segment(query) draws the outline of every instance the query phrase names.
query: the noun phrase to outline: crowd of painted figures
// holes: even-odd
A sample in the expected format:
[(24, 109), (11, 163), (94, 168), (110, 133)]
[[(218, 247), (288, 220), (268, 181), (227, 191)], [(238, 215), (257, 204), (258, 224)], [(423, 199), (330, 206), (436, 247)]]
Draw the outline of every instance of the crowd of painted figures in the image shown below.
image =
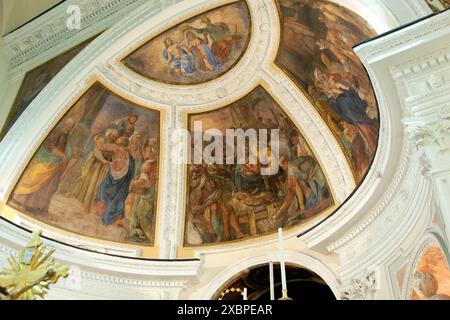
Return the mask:
[(354, 46), (374, 36), (375, 32), (371, 30), (366, 22), (354, 13), (343, 7), (329, 1), (293, 0), (280, 0), (283, 23), (283, 40), (277, 60), (278, 65), (288, 72), (293, 78), (310, 96), (330, 127), (339, 137), (351, 157), (355, 176), (358, 183), (362, 180), (370, 166), (377, 148), (379, 128), (377, 103), (369, 78), (363, 66), (353, 50)]
[[(68, 114), (49, 135), (40, 147), (15, 188), (11, 202), (28, 212), (44, 218), (49, 213), (54, 195), (61, 192), (66, 199), (77, 199), (83, 206), (85, 215), (98, 214), (98, 221), (106, 226), (113, 225), (129, 228), (129, 236), (132, 241), (147, 242), (153, 238), (151, 224), (153, 220), (156, 192), (159, 142), (158, 138), (146, 135), (144, 131), (135, 130), (140, 120), (139, 114), (129, 114), (115, 119), (111, 114), (107, 123), (97, 132), (89, 134), (83, 142), (74, 137), (80, 135), (88, 121), (84, 118), (77, 120)], [(93, 109), (100, 110), (102, 106), (97, 106)], [(78, 106), (72, 111), (77, 112)]]
[(164, 39), (165, 47), (163, 54), (171, 70), (184, 76), (188, 76), (196, 72), (211, 72), (220, 69), (233, 53), (236, 49), (236, 42), (240, 39), (240, 35), (236, 32), (231, 30), (228, 24), (222, 22), (214, 23), (207, 17), (203, 17), (201, 20), (206, 26), (200, 29), (187, 25), (183, 26), (184, 34), (184, 39), (180, 42), (174, 42), (171, 37)]
[[(189, 190), (188, 195), (186, 242), (190, 245), (225, 242), (274, 232), (280, 226), (287, 227), (295, 225), (311, 218), (333, 205), (329, 188), (323, 172), (312, 151), (298, 130), (269, 94), (263, 88), (259, 87), (251, 94), (228, 107), (194, 117), (196, 121), (206, 118), (217, 124), (222, 118), (221, 127), (228, 128), (279, 129), (279, 135), (279, 170), (274, 170), (272, 175), (262, 175), (261, 168), (277, 165), (270, 140), (266, 149), (260, 149), (254, 152), (259, 160), (255, 164), (249, 161), (250, 145), (245, 146), (246, 159), (243, 164), (203, 164), (189, 166), (188, 175)], [(223, 163), (229, 155), (224, 152)]]
[[(150, 110), (141, 110), (125, 102), (112, 102), (98, 91), (83, 103), (77, 103), (43, 142), (22, 176), (11, 197), (10, 204), (45, 221), (45, 216), (66, 201), (76, 200), (86, 217), (96, 216), (95, 222), (103, 226), (126, 227), (129, 241), (153, 242), (158, 174), (160, 117), (148, 115)], [(202, 164), (188, 166), (185, 243), (191, 245), (226, 242), (270, 233), (280, 226), (287, 227), (296, 225), (316, 216), (335, 205), (325, 176), (314, 154), (294, 124), (267, 92), (259, 87), (246, 97), (227, 107), (211, 112), (192, 116), (223, 130), (229, 128), (280, 129), (280, 143), (279, 172), (270, 176), (261, 175), (262, 163), (248, 163), (230, 165)], [(339, 140), (349, 158), (357, 183), (361, 182), (372, 162), (378, 144), (379, 118), (376, 100), (369, 78), (353, 50), (353, 46), (375, 35), (364, 20), (344, 7), (328, 1), (298, 0), (278, 0), (282, 24), (282, 42), (275, 62), (302, 88)], [(238, 1), (197, 16), (162, 33), (131, 53), (123, 62), (133, 70), (151, 79), (172, 84), (199, 84), (210, 80), (229, 70), (241, 57), (250, 38), (251, 28), (249, 11), (245, 1)], [(65, 214), (51, 223), (59, 227), (72, 223), (67, 230), (110, 240), (123, 241), (110, 236), (112, 229), (101, 230), (75, 224), (88, 221)], [(267, 149), (256, 151), (269, 157), (273, 155), (270, 144)]]
[(244, 51), (250, 35), (250, 15), (245, 2), (241, 1), (218, 8), (189, 20), (168, 30), (141, 47), (124, 59), (124, 63), (135, 71), (154, 80), (176, 84), (189, 84), (206, 82), (229, 70), (239, 58)]

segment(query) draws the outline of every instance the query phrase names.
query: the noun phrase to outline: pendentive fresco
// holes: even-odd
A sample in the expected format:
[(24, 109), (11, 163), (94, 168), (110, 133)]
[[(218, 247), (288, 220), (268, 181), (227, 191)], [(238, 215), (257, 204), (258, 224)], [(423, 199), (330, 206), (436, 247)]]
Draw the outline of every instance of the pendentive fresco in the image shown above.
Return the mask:
[(35, 219), (68, 231), (83, 235), (116, 242), (153, 244), (154, 238), (158, 177), (160, 128), (160, 112), (139, 107), (115, 95), (101, 85), (96, 83), (80, 98), (41, 144), (16, 186), (8, 204)]
[[(334, 205), (333, 200), (324, 174), (310, 147), (296, 127), (273, 98), (262, 87), (258, 87), (248, 95), (227, 107), (200, 114), (192, 114), (189, 118), (189, 129), (192, 136), (201, 133), (204, 141), (222, 139), (223, 150), (236, 150), (235, 154), (223, 151), (223, 158), (212, 164), (194, 164), (188, 166), (188, 179), (185, 233), (185, 242), (186, 246), (220, 243), (273, 233), (280, 227), (291, 227), (307, 221)], [(230, 140), (227, 131), (232, 128), (241, 129), (245, 131), (267, 129), (267, 145), (263, 147), (249, 143), (244, 146), (235, 139)], [(237, 159), (238, 147), (245, 148), (245, 159), (240, 165)], [(252, 151), (259, 160), (254, 162), (249, 160)], [(275, 165), (275, 169), (263, 174), (262, 170)], [(192, 155), (195, 156), (196, 146), (192, 144)], [(273, 140), (271, 134), (277, 134), (277, 138)], [(216, 158), (219, 150), (214, 150)], [(205, 142), (204, 149), (209, 144)], [(258, 161), (264, 158), (268, 161)], [(253, 146), (255, 150), (248, 150)]]

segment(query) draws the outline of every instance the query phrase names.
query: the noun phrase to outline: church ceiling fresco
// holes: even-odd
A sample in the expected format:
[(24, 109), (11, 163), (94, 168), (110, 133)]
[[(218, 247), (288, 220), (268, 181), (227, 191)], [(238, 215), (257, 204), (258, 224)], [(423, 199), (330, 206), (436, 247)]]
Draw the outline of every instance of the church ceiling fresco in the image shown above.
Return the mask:
[(379, 128), (379, 116), (376, 99), (368, 76), (363, 66), (355, 54), (352, 47), (376, 35), (364, 20), (355, 14), (343, 7), (328, 1), (296, 0), (278, 0), (279, 8), (282, 21), (282, 37), (280, 49), (275, 63), (287, 73), (314, 105), (338, 139), (351, 165), (357, 182), (361, 182), (368, 170), (374, 157), (378, 142)]
[[(72, 107), (39, 147), (10, 196), (9, 206), (39, 221), (75, 234), (120, 243), (154, 245), (156, 224), (160, 161), (159, 146), (167, 143), (160, 138), (161, 123), (160, 112), (138, 106), (116, 95), (96, 82)], [(221, 108), (206, 112), (192, 111), (183, 114), (187, 119), (187, 127), (191, 134), (214, 129), (224, 133), (229, 129), (279, 130), (277, 172), (265, 176), (262, 171), (273, 164), (273, 144), (251, 150), (270, 159), (269, 163), (186, 164), (187, 178), (184, 184), (181, 212), (169, 213), (184, 216), (182, 247), (192, 248), (256, 238), (272, 234), (280, 227), (310, 226), (321, 218), (327, 218), (343, 202), (335, 197), (324, 170), (327, 164), (311, 147), (297, 127), (282, 108), (285, 101), (278, 102), (260, 85), (238, 101), (222, 102)], [(352, 46), (376, 35), (361, 17), (330, 1), (290, 0), (277, 0), (281, 21), (281, 42), (275, 61), (270, 60), (270, 72), (291, 79), (309, 100), (330, 128), (346, 156), (347, 162), (342, 158), (337, 143), (335, 150), (353, 188), (351, 169), (358, 185), (363, 180), (373, 160), (377, 148), (379, 131), (379, 114), (373, 89), (363, 66), (353, 52)], [(121, 56), (131, 75), (135, 72), (165, 88), (166, 84), (191, 86), (200, 90), (202, 84), (217, 78), (229, 71), (237, 64), (249, 45), (252, 27), (250, 13), (246, 1), (235, 1), (198, 15), (167, 30), (153, 38), (130, 54), (128, 50)], [(57, 58), (28, 75), (18, 99), (23, 110), (66, 62)], [(87, 44), (83, 44), (69, 53), (75, 55)], [(186, 146), (195, 154), (195, 144)], [(201, 130), (195, 126), (196, 121), (202, 123)], [(326, 129), (325, 136), (334, 138)], [(314, 145), (316, 151), (323, 150)]]
[(170, 84), (200, 84), (214, 79), (224, 74), (236, 64), (245, 51), (250, 39), (251, 27), (251, 17), (245, 1), (240, 1), (210, 11), (197, 16), (170, 29), (146, 43), (123, 60), (125, 65), (140, 75), (153, 80)]
[(52, 59), (44, 64), (32, 70), (26, 74), (18, 94), (16, 98), (3, 128), (0, 134), (0, 139), (2, 139), (29, 105), (45, 87), (64, 67), (68, 63), (90, 43), (95, 39), (93, 38)]
[(411, 300), (450, 300), (450, 271), (444, 254), (440, 248), (436, 245), (431, 245), (425, 249), (417, 265), (413, 278), (413, 289), (411, 295)]
[(154, 236), (158, 178), (160, 127), (160, 112), (140, 107), (120, 98), (96, 82), (72, 107), (45, 139), (37, 151), (17, 184), (9, 201), (9, 205), (33, 218), (53, 226), (82, 235), (116, 242), (153, 244)]
[[(244, 98), (226, 107), (217, 110), (189, 116), (188, 125), (192, 137), (198, 129), (195, 123), (202, 123), (202, 133), (207, 135), (209, 129), (221, 130), (224, 134), (228, 128), (256, 129), (279, 129), (279, 135), (279, 169), (267, 175), (262, 174), (263, 167), (275, 165), (273, 159), (265, 162), (250, 163), (248, 155), (243, 163), (227, 164), (225, 157), (222, 164), (193, 164), (188, 166), (188, 178), (185, 232), (185, 246), (215, 244), (273, 233), (280, 227), (291, 227), (307, 221), (332, 207), (334, 203), (326, 178), (317, 160), (309, 146), (299, 131), (277, 103), (260, 85)], [(269, 160), (274, 149), (273, 140), (268, 138), (267, 148), (259, 148), (255, 153), (267, 155)], [(224, 146), (228, 143), (237, 144), (237, 139), (229, 140), (227, 136)], [(192, 154), (196, 153), (192, 144)]]

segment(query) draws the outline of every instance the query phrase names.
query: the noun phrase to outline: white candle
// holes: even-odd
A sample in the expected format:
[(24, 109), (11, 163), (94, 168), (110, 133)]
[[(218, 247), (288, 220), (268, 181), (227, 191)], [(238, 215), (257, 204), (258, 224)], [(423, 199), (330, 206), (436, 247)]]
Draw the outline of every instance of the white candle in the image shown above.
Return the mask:
[(248, 299), (248, 289), (246, 288), (244, 288), (243, 296), (243, 300), (247, 301)]
[(280, 228), (278, 229), (279, 241), (279, 245), (280, 265), (281, 269), (282, 285), (282, 289), (283, 291), (287, 291), (287, 283), (286, 276), (285, 261), (284, 248), (283, 233), (282, 228)]
[(275, 296), (274, 279), (274, 268), (272, 260), (269, 264), (270, 280), (270, 298), (273, 302), (275, 300)]

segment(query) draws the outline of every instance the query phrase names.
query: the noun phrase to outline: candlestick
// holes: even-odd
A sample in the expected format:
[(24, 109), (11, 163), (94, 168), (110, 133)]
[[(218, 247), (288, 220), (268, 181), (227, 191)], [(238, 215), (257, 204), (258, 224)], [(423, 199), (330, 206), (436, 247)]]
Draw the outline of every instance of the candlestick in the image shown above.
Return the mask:
[(248, 300), (248, 289), (246, 288), (244, 288), (243, 296), (243, 300), (246, 301)]
[(281, 269), (282, 285), (282, 298), (278, 299), (280, 300), (292, 300), (288, 295), (287, 285), (286, 274), (285, 260), (284, 247), (283, 233), (282, 228), (278, 229), (279, 240), (280, 264)]
[(285, 263), (284, 244), (282, 227), (278, 229), (279, 241), (279, 251), (280, 263), (281, 271), (282, 285), (282, 289), (283, 291), (287, 291), (287, 285), (286, 274)]
[(269, 264), (270, 280), (270, 298), (273, 302), (275, 300), (275, 296), (274, 279), (274, 268), (273, 263), (271, 260)]

